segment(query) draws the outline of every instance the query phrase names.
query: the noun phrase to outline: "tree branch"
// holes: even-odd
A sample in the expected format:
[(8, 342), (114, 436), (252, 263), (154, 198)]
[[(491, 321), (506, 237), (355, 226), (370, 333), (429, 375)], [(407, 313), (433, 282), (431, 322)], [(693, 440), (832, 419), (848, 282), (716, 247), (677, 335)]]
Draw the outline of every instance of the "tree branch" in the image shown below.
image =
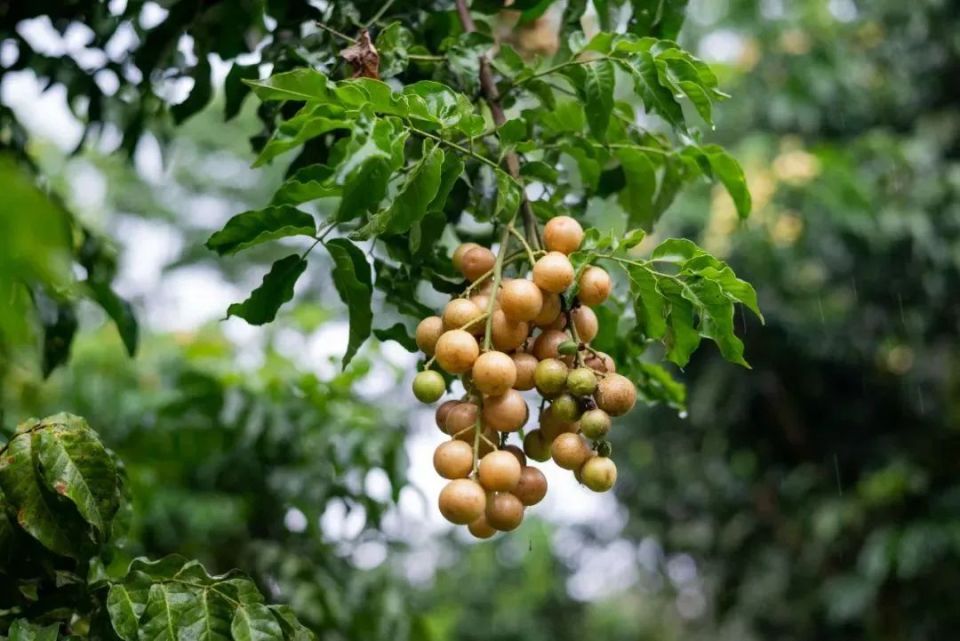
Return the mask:
[[(500, 103), (500, 96), (493, 75), (490, 63), (485, 55), (481, 55), (479, 61), (480, 65), (479, 76), (481, 88), (495, 124), (499, 127), (506, 122), (505, 114)], [(541, 249), (537, 228), (536, 218), (526, 194), (522, 193), (521, 207), (523, 218), (525, 234), (530, 244), (536, 249)], [(476, 26), (467, 6), (466, 0), (456, 0), (456, 6), (459, 19), (464, 30), (469, 33), (476, 31)], [(515, 180), (520, 181), (520, 160), (515, 152), (509, 150), (504, 157), (508, 172)]]

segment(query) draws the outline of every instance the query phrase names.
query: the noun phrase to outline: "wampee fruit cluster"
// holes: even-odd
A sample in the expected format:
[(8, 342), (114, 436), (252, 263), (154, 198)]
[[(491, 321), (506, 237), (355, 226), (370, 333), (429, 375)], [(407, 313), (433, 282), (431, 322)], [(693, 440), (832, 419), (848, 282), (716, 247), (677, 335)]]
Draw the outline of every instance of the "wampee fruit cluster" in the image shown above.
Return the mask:
[[(542, 501), (548, 489), (545, 476), (532, 462), (552, 462), (572, 472), (582, 484), (598, 493), (612, 489), (618, 474), (606, 440), (613, 418), (629, 412), (637, 400), (633, 382), (618, 373), (612, 357), (589, 346), (599, 329), (594, 307), (603, 303), (612, 291), (612, 280), (604, 269), (589, 264), (576, 271), (569, 256), (579, 248), (585, 235), (580, 224), (572, 217), (558, 216), (548, 221), (543, 230), (544, 251), (533, 251), (528, 245), (511, 256), (474, 243), (463, 243), (453, 253), (452, 262), (469, 283), (461, 294), (448, 302), (440, 315), (424, 318), (417, 327), (416, 342), (430, 360), (413, 381), (413, 394), (425, 404), (440, 401), (446, 393), (446, 380), (434, 367), (461, 378), (466, 393), (462, 398), (443, 401), (436, 410), (436, 425), (448, 438), (434, 452), (434, 468), (448, 483), (440, 493), (439, 510), (452, 523), (464, 525), (479, 539), (515, 529), (522, 522), (525, 509)], [(535, 392), (541, 399), (538, 425), (530, 430), (530, 411), (523, 392)], [(518, 265), (515, 278), (505, 276), (506, 265)]]

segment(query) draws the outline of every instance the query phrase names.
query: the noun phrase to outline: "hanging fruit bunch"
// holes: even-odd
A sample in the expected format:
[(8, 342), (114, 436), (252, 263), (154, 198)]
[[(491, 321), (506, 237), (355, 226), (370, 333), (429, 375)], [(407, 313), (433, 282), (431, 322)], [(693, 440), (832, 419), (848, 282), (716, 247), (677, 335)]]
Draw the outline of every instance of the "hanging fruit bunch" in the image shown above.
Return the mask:
[[(414, 379), (413, 392), (425, 404), (440, 401), (446, 390), (445, 379), (433, 366), (460, 377), (467, 394), (460, 399), (446, 400), (436, 410), (436, 426), (449, 437), (434, 453), (434, 469), (449, 482), (440, 493), (439, 509), (451, 523), (465, 525), (477, 538), (488, 538), (498, 531), (511, 531), (521, 524), (525, 509), (542, 501), (547, 491), (546, 477), (530, 461), (554, 461), (559, 467), (572, 471), (580, 483), (599, 493), (612, 489), (618, 475), (606, 437), (613, 418), (627, 413), (636, 403), (636, 391), (632, 381), (616, 373), (616, 365), (608, 355), (589, 347), (598, 330), (598, 319), (592, 308), (605, 302), (613, 285), (605, 269), (587, 264), (577, 272), (568, 256), (580, 247), (585, 232), (575, 219), (560, 215), (549, 220), (543, 230), (544, 251), (534, 251), (517, 235), (524, 247), (511, 255), (501, 246), (499, 255), (473, 242), (460, 245), (452, 255), (453, 264), (469, 282), (462, 294), (446, 303), (441, 315), (424, 318), (417, 327), (416, 344), (430, 359)], [(522, 392), (535, 391), (540, 398), (539, 426), (529, 430), (529, 408)], [(506, 277), (507, 266), (515, 266), (516, 277)]]

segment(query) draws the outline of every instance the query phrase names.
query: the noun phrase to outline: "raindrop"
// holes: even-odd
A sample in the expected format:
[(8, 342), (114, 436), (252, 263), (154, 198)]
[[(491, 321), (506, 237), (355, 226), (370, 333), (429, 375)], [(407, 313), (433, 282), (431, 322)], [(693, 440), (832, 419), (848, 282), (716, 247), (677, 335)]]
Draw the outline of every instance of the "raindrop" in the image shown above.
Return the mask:
[(925, 399), (923, 393), (922, 388), (918, 386), (917, 391), (918, 400), (921, 414), (926, 414), (925, 407)]
[(906, 324), (904, 310), (903, 306), (902, 297), (900, 293), (898, 293), (897, 296), (900, 315), (901, 322), (906, 329)]
[(818, 305), (821, 321), (824, 325), (825, 323), (825, 316), (823, 307), (822, 303), (822, 299), (820, 295), (818, 295), (817, 298)]
[(852, 278), (851, 281), (853, 292), (854, 299), (858, 304), (859, 302), (858, 290), (857, 285), (856, 278)]

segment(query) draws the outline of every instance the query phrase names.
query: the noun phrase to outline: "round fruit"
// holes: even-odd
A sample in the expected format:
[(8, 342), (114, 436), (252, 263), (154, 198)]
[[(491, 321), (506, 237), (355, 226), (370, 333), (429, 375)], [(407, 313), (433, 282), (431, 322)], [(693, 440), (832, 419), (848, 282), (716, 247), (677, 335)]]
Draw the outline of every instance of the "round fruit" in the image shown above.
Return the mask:
[(482, 434), (483, 438), (480, 440), (478, 456), (483, 457), (490, 453), (497, 450), (496, 443), (499, 442), (499, 433), (491, 427), (484, 427)]
[(595, 312), (589, 307), (582, 305), (570, 312), (579, 338), (582, 342), (589, 343), (595, 338), (599, 330), (598, 320)]
[(590, 266), (585, 269), (581, 274), (579, 281), (579, 287), (578, 296), (580, 301), (585, 305), (594, 306), (602, 304), (609, 295), (612, 287), (612, 282), (608, 273), (600, 267)]
[(573, 283), (575, 275), (574, 269), (569, 259), (562, 252), (550, 252), (536, 261), (533, 270), (533, 280), (536, 285), (545, 292), (558, 294), (563, 292)]
[(581, 413), (577, 399), (572, 395), (568, 393), (563, 393), (556, 397), (551, 403), (550, 410), (553, 417), (562, 422), (571, 423), (579, 419)]
[(435, 352), (435, 348), (438, 341), (444, 330), (442, 319), (438, 316), (429, 316), (420, 321), (417, 327), (415, 340), (419, 349), (429, 356), (433, 356)]
[(412, 386), (415, 397), (423, 403), (432, 403), (440, 399), (443, 395), (446, 389), (446, 385), (442, 375), (435, 371), (431, 370), (427, 370), (418, 373), (414, 378)]
[(526, 455), (531, 459), (541, 462), (547, 461), (551, 457), (550, 447), (550, 443), (545, 441), (541, 430), (535, 429), (526, 434), (523, 441), (523, 448)]
[(609, 432), (611, 425), (611, 420), (608, 414), (600, 409), (594, 409), (584, 412), (580, 419), (580, 428), (583, 434), (588, 438), (594, 440), (602, 438)]
[(554, 440), (551, 446), (551, 454), (554, 461), (559, 467), (570, 470), (577, 470), (591, 454), (591, 450), (586, 442), (580, 435), (568, 432), (558, 435)]
[(596, 371), (606, 373), (612, 373), (616, 372), (616, 365), (612, 358), (607, 354), (602, 352), (598, 352), (597, 355), (590, 354), (585, 361), (585, 365)]
[(615, 463), (609, 458), (602, 456), (592, 456), (584, 462), (580, 470), (580, 479), (582, 483), (595, 492), (604, 492), (610, 490), (615, 484), (617, 477), (617, 469)]
[(444, 424), (445, 430), (450, 436), (457, 436), (469, 429), (470, 439), (473, 433), (471, 428), (475, 427), (478, 420), (479, 412), (479, 408), (475, 403), (467, 402), (461, 402), (449, 410)]
[(541, 327), (545, 327), (550, 325), (560, 318), (561, 309), (560, 294), (548, 293), (544, 293), (542, 306), (540, 311), (536, 317), (532, 321), (534, 325)]
[(527, 464), (526, 456), (523, 451), (519, 446), (513, 444), (509, 444), (502, 447), (502, 451), (508, 452), (514, 455), (517, 459), (521, 466), (521, 467), (525, 467)]
[(499, 531), (510, 531), (519, 526), (523, 519), (524, 513), (524, 507), (520, 499), (508, 492), (499, 492), (488, 495), (486, 505), (485, 516), (488, 524)]
[(470, 523), (468, 527), (469, 532), (475, 537), (479, 539), (487, 539), (493, 536), (497, 532), (487, 521), (485, 515), (482, 515)]
[(478, 319), (483, 316), (483, 311), (474, 303), (470, 300), (461, 298), (455, 298), (448, 302), (444, 309), (442, 317), (444, 327), (447, 331), (460, 328), (468, 329), (472, 334), (479, 324)]
[(470, 369), (479, 355), (479, 345), (472, 334), (464, 330), (454, 329), (444, 333), (437, 342), (436, 349), (436, 359), (440, 366), (446, 371), (452, 374), (462, 374)]
[(441, 404), (437, 409), (435, 415), (436, 424), (441, 431), (446, 432), (446, 427), (445, 427), (447, 418), (451, 410), (463, 401), (452, 399)]
[(536, 318), (542, 308), (543, 302), (543, 295), (540, 289), (532, 282), (526, 279), (518, 278), (503, 284), (501, 292), (501, 307), (507, 318), (514, 321), (530, 321)]
[(513, 453), (502, 450), (497, 450), (488, 454), (481, 459), (478, 466), (478, 478), (481, 485), (488, 491), (509, 491), (515, 488), (520, 479), (522, 468), (517, 458)]
[(484, 512), (487, 503), (486, 494), (480, 484), (475, 481), (467, 479), (457, 479), (449, 482), (441, 491), (439, 497), (439, 508), (442, 515), (449, 521), (456, 524), (467, 524), (479, 518)]
[(538, 469), (531, 466), (523, 467), (519, 482), (512, 492), (521, 502), (525, 506), (531, 506), (537, 504), (545, 497), (548, 487), (547, 481), (543, 473)]
[(526, 402), (518, 391), (511, 389), (499, 396), (492, 396), (485, 398), (483, 403), (482, 414), (485, 425), (502, 432), (509, 432), (518, 430), (526, 423), (529, 412)]
[(544, 244), (549, 251), (556, 251), (565, 254), (569, 254), (578, 249), (583, 239), (584, 233), (580, 224), (574, 219), (568, 216), (557, 216), (548, 221), (544, 227)]
[(466, 478), (472, 470), (473, 462), (473, 449), (468, 443), (458, 440), (452, 440), (443, 443), (435, 449), (433, 460), (434, 468), (441, 477), (448, 479)]
[(492, 251), (487, 248), (478, 246), (470, 249), (464, 253), (461, 260), (460, 271), (469, 281), (473, 282), (486, 274), (493, 269), (496, 259)]
[(565, 314), (559, 314), (554, 322), (544, 328), (546, 330), (565, 330), (567, 327), (567, 318)]
[(535, 384), (535, 371), (539, 361), (531, 354), (521, 352), (511, 355), (518, 375), (514, 384), (514, 388), (518, 390), (529, 390), (534, 388)]
[(465, 254), (472, 249), (480, 247), (477, 243), (471, 242), (467, 242), (459, 245), (453, 253), (451, 261), (454, 267), (458, 270), (462, 270), (462, 259)]
[(529, 334), (529, 326), (527, 322), (521, 321), (509, 321), (502, 310), (494, 310), (491, 323), (491, 337), (494, 347), (500, 351), (509, 352), (517, 349), (524, 343)]
[(542, 434), (542, 438), (549, 444), (561, 433), (570, 432), (577, 432), (576, 425), (573, 421), (564, 420), (558, 417), (551, 406), (546, 408), (540, 415), (539, 420), (540, 430)]
[(546, 398), (551, 398), (562, 392), (565, 388), (569, 369), (564, 363), (554, 358), (548, 358), (539, 362), (535, 371), (535, 385), (538, 391)]
[(489, 306), (490, 301), (490, 297), (488, 294), (478, 293), (470, 296), (469, 300), (478, 307), (481, 311), (485, 313)]
[(513, 386), (516, 381), (517, 375), (516, 367), (512, 358), (503, 352), (491, 351), (480, 355), (475, 362), (472, 369), (472, 375), (473, 383), (478, 390), (485, 394), (496, 396), (502, 395)]
[(596, 394), (596, 400), (598, 407), (612, 416), (620, 416), (630, 411), (636, 403), (636, 390), (632, 382), (624, 376), (617, 374), (610, 374), (603, 377), (598, 384)]
[(579, 396), (586, 396), (592, 394), (596, 389), (598, 384), (596, 374), (590, 368), (584, 367), (580, 367), (570, 372), (567, 378), (567, 388), (573, 394)]
[(539, 360), (552, 359), (559, 357), (559, 345), (570, 338), (564, 331), (550, 329), (542, 332), (537, 338), (533, 347), (533, 353)]

